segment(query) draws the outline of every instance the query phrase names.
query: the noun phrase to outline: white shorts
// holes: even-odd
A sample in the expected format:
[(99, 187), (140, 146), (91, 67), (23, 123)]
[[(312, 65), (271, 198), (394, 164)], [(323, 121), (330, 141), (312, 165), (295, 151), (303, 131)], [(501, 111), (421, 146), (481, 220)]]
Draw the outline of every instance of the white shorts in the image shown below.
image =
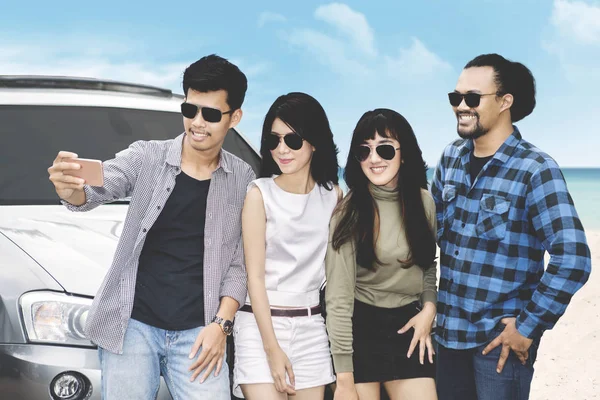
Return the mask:
[[(278, 343), (291, 361), (296, 383), (295, 389), (298, 390), (326, 385), (335, 380), (327, 333), (323, 317), (318, 313), (317, 315), (298, 317), (272, 317), (273, 326)], [(235, 354), (233, 385), (233, 394), (238, 397), (243, 398), (243, 394), (239, 385), (246, 384), (272, 383), (273, 381), (254, 313), (238, 311), (236, 315), (233, 333), (234, 334)]]

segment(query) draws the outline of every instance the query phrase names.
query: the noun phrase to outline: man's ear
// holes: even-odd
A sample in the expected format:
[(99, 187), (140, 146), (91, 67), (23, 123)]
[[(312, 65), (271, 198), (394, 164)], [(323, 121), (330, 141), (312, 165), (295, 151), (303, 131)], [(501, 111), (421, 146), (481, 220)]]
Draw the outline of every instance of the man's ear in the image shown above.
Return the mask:
[(240, 109), (236, 109), (232, 114), (232, 116), (230, 122), (229, 129), (233, 128), (241, 121), (243, 114), (242, 110)]
[(502, 97), (501, 112), (511, 108), (514, 102), (514, 98), (512, 94), (506, 94)]

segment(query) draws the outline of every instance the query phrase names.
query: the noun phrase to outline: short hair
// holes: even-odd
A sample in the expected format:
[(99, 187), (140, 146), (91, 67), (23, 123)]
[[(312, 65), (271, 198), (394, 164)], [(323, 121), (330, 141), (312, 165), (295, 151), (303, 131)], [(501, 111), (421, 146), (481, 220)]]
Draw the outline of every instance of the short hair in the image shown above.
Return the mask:
[(330, 124), (325, 111), (318, 101), (310, 95), (299, 92), (291, 92), (277, 98), (266, 114), (263, 126), (260, 151), (262, 158), (260, 177), (269, 177), (282, 173), (272, 156), (271, 151), (265, 144), (265, 139), (271, 134), (273, 122), (278, 118), (315, 148), (311, 161), (310, 170), (312, 176), (316, 183), (329, 190), (333, 189), (332, 184), (338, 185), (338, 179), (339, 166), (337, 158), (338, 149), (334, 141)]
[(529, 115), (534, 110), (536, 103), (535, 97), (536, 93), (535, 80), (531, 72), (526, 66), (521, 63), (512, 61), (505, 58), (497, 54), (496, 53), (479, 55), (467, 63), (464, 69), (475, 67), (484, 67), (488, 66), (493, 68), (495, 73), (495, 83), (497, 87), (497, 95), (511, 94), (514, 99), (513, 104), (510, 109), (510, 113), (512, 122), (517, 122)]
[(244, 73), (238, 67), (227, 60), (215, 54), (211, 54), (200, 59), (186, 68), (183, 77), (183, 86), (184, 94), (186, 97), (190, 88), (199, 92), (208, 92), (222, 90), (227, 91), (227, 103), (232, 110), (236, 110), (242, 107), (247, 89), (247, 79)]

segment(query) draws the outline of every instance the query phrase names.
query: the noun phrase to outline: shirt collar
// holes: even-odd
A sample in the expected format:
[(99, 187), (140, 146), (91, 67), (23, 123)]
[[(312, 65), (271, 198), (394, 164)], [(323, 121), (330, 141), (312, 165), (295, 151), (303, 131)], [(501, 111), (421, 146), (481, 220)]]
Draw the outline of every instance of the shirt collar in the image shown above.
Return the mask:
[[(168, 151), (166, 159), (166, 163), (176, 167), (181, 168), (183, 141), (185, 138), (185, 133), (182, 133), (174, 139)], [(227, 173), (231, 173), (230, 162), (230, 154), (226, 151), (222, 149), (219, 156), (219, 161), (216, 170), (221, 168)]]
[(165, 161), (169, 164), (176, 167), (181, 167), (183, 141), (185, 137), (185, 133), (182, 133), (174, 139), (168, 151), (167, 156)]
[[(498, 160), (502, 163), (507, 162), (521, 141), (522, 137), (517, 127), (513, 125), (514, 129), (512, 133), (505, 141), (496, 152), (492, 159)], [(472, 139), (466, 139), (459, 147), (459, 157), (463, 159), (468, 156), (473, 151), (474, 145)]]

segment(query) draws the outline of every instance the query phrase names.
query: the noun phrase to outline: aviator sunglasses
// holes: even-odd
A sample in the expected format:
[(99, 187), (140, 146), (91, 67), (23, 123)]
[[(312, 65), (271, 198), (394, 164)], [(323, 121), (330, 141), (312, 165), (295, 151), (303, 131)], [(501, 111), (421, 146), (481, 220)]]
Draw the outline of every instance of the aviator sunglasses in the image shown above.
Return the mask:
[[(400, 147), (396, 148), (391, 144), (381, 144), (374, 147), (378, 155), (383, 159), (388, 161), (394, 158), (397, 150), (400, 150)], [(359, 162), (363, 162), (369, 158), (373, 149), (372, 147), (365, 145), (359, 145), (354, 151), (354, 156)]]
[(466, 105), (470, 108), (475, 108), (480, 105), (481, 97), (483, 96), (496, 95), (496, 93), (485, 94), (475, 93), (468, 93), (464, 94), (456, 92), (449, 92), (448, 96), (450, 104), (454, 107), (458, 107), (461, 103), (464, 97)]
[(189, 119), (194, 119), (200, 110), (202, 114), (203, 119), (207, 122), (212, 123), (216, 123), (221, 121), (223, 114), (228, 114), (233, 112), (233, 110), (223, 112), (217, 109), (209, 107), (198, 106), (191, 103), (185, 102), (181, 104), (181, 112), (183, 116)]
[(268, 149), (272, 151), (276, 149), (279, 145), (282, 139), (287, 147), (292, 150), (298, 150), (302, 148), (304, 139), (297, 133), (293, 132), (282, 137), (272, 134), (268, 134), (263, 140)]

